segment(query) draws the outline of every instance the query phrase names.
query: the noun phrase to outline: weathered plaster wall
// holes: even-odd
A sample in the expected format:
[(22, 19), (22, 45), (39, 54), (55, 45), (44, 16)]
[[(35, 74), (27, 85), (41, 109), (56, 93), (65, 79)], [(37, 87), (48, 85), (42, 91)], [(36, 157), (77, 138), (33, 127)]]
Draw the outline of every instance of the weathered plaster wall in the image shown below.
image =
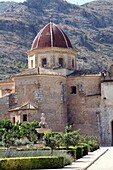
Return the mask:
[(108, 106), (113, 105), (113, 82), (104, 82), (102, 83), (101, 84), (101, 95), (102, 93), (101, 98), (102, 99), (101, 106), (103, 103), (103, 107), (107, 106), (110, 105)]
[(100, 112), (100, 136), (102, 143), (101, 141), (102, 145), (104, 145), (111, 146), (113, 143), (113, 135), (112, 131), (113, 131), (111, 122), (113, 121), (113, 82), (111, 81), (112, 82), (108, 81), (110, 82), (103, 82), (101, 85), (101, 95), (102, 93), (101, 97)]
[(102, 108), (101, 107), (100, 118), (100, 134), (101, 144), (104, 146), (109, 146), (113, 145), (113, 136), (112, 131), (113, 131), (111, 123), (113, 120), (113, 106), (108, 107)]

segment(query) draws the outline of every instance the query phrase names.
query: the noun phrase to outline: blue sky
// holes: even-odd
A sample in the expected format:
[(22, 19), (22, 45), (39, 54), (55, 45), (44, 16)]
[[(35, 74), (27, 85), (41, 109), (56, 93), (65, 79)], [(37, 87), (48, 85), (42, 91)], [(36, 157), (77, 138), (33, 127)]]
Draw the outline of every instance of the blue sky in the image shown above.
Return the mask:
[[(93, 1), (94, 0), (66, 0), (66, 1), (71, 3), (80, 5), (85, 3)], [(1, 1), (11, 1), (22, 2), (26, 0), (0, 0)]]

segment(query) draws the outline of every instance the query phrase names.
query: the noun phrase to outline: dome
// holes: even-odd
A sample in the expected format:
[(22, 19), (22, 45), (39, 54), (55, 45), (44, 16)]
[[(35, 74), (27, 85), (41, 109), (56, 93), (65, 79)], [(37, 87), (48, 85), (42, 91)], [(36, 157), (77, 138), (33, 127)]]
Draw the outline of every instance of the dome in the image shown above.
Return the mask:
[(72, 48), (72, 46), (70, 41), (66, 34), (55, 24), (50, 22), (51, 23), (47, 24), (43, 29), (42, 28), (35, 38), (32, 44), (31, 50), (41, 48), (52, 47), (67, 48)]

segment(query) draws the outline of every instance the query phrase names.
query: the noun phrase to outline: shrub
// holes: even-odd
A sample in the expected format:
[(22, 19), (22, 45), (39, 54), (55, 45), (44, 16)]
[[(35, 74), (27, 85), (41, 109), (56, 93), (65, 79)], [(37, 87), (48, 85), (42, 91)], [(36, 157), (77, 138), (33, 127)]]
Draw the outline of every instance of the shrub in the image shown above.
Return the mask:
[(26, 138), (22, 138), (24, 139), (16, 139), (15, 142), (15, 146), (18, 146), (30, 144), (32, 143)]
[(80, 141), (81, 139), (80, 143), (85, 143), (89, 145), (89, 151), (93, 151), (99, 148), (99, 139), (95, 136), (90, 136), (84, 135), (86, 136), (81, 136)]
[(1, 159), (0, 162), (0, 169), (7, 170), (13, 170), (11, 169), (15, 170), (19, 170), (17, 169), (21, 170), (24, 169), (22, 170), (29, 169), (30, 165), (30, 159), (28, 159), (22, 158), (24, 159), (20, 158), (4, 158), (6, 159)]
[(64, 166), (69, 165), (73, 162), (73, 158), (72, 155), (67, 153), (67, 151), (63, 150), (54, 150), (53, 155), (56, 156), (60, 156), (64, 157)]
[(83, 146), (77, 146), (76, 149), (76, 159), (82, 158), (83, 156)]
[(70, 148), (68, 147), (73, 145), (73, 137), (72, 132), (68, 132), (70, 133), (65, 133), (63, 137), (63, 141), (64, 145), (66, 148), (66, 149)]
[[(31, 157), (44, 156), (49, 156), (51, 155), (51, 151), (49, 150), (42, 150), (38, 149), (38, 150), (36, 149), (32, 150), (28, 149), (30, 150), (24, 150), (25, 148), (21, 150), (19, 150), (15, 149), (11, 150), (10, 155), (10, 157), (29, 157), (33, 156)], [(58, 157), (60, 156), (64, 157), (64, 165), (67, 165), (72, 163), (73, 159), (71, 155), (67, 154), (67, 152), (63, 150), (62, 151), (60, 150), (54, 150), (53, 153), (53, 155)], [(7, 149), (6, 151), (4, 151), (0, 152), (0, 156), (1, 158), (5, 158), (8, 157), (9, 153)]]
[(64, 166), (64, 159), (65, 158), (61, 157), (52, 156), (54, 157), (49, 156), (51, 157), (38, 157), (38, 162), (36, 157), (35, 159), (33, 158), (31, 158), (32, 164), (31, 169), (44, 168), (63, 168)]
[(64, 166), (64, 158), (62, 157), (58, 157), (52, 156), (54, 157), (49, 156), (45, 156), (43, 157), (30, 157), (26, 158), (28, 157), (24, 158), (23, 157), (19, 158), (8, 158), (0, 159), (0, 169), (7, 170), (23, 170), (44, 168), (63, 168)]
[(72, 150), (68, 149), (67, 152), (69, 154), (73, 157), (74, 160), (76, 160), (76, 149), (70, 149)]
[(44, 135), (43, 139), (45, 142), (46, 146), (50, 147), (51, 149), (51, 155), (53, 155), (53, 149), (57, 149), (55, 148), (58, 147), (61, 145), (62, 141), (62, 133), (52, 132), (48, 132)]
[(93, 143), (89, 143), (89, 151), (92, 152), (98, 149), (99, 149), (99, 145)]
[(4, 144), (1, 140), (0, 145), (0, 146), (4, 146)]
[(81, 144), (81, 145), (83, 148), (83, 156), (88, 155), (89, 147), (89, 145), (84, 143), (85, 144)]
[[(15, 148), (17, 152), (18, 151), (30, 151), (37, 150), (37, 148), (32, 148), (29, 147), (25, 148)], [(40, 148), (39, 147), (39, 149), (40, 149)]]

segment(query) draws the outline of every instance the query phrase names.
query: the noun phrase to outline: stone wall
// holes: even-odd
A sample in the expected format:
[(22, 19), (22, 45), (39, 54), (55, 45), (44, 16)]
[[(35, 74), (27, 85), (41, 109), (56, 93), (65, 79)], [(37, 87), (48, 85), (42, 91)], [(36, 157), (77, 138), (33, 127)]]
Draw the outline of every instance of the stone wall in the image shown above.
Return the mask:
[(9, 104), (9, 95), (7, 95), (1, 98), (0, 99), (0, 120), (5, 119), (10, 119), (9, 114), (8, 116)]
[[(15, 93), (10, 94), (0, 98), (0, 120), (5, 118), (10, 119), (12, 114), (12, 118), (15, 114), (19, 120), (23, 123), (23, 114), (28, 114), (28, 121), (33, 121), (35, 120), (40, 121), (41, 113), (45, 113), (45, 117), (49, 127), (54, 131), (64, 131), (64, 129), (67, 124), (71, 124), (73, 126), (73, 130), (81, 129), (82, 134), (92, 135), (96, 135), (100, 136), (101, 144), (104, 145), (109, 145), (113, 144), (113, 129), (112, 125), (113, 117), (113, 99), (112, 95), (113, 87), (113, 82), (102, 82), (101, 84), (100, 76), (85, 76), (67, 77), (59, 75), (45, 74), (36, 74), (38, 75), (18, 76), (14, 77), (15, 87)], [(35, 108), (20, 108), (29, 103)], [(72, 94), (72, 87), (76, 87), (76, 94)]]
[(47, 122), (50, 128), (52, 128), (53, 131), (64, 131), (64, 127), (66, 126), (67, 120), (67, 109), (66, 104), (67, 106), (66, 95), (66, 78), (62, 76), (48, 75), (34, 75), (30, 76), (27, 76), (15, 77), (15, 82), (16, 102), (19, 107), (20, 106), (27, 102), (33, 103), (38, 109), (37, 112), (37, 116), (35, 113), (35, 118), (38, 122), (40, 119), (40, 117), (42, 112), (45, 113), (45, 116), (47, 120)]
[[(69, 77), (67, 81), (68, 88), (67, 89), (67, 94), (68, 98), (67, 102), (68, 106), (68, 119), (69, 123), (73, 125), (73, 129), (81, 129), (81, 133), (83, 134), (92, 135), (99, 135), (98, 128), (98, 123), (97, 114), (99, 109), (100, 101), (100, 77), (98, 76), (82, 76), (80, 77)], [(76, 94), (71, 94), (71, 88), (72, 86), (76, 86)]]
[(14, 93), (15, 87), (14, 86), (14, 82), (13, 81), (9, 82), (11, 81), (7, 82), (4, 81), (0, 83), (0, 97), (4, 96), (11, 93)]

